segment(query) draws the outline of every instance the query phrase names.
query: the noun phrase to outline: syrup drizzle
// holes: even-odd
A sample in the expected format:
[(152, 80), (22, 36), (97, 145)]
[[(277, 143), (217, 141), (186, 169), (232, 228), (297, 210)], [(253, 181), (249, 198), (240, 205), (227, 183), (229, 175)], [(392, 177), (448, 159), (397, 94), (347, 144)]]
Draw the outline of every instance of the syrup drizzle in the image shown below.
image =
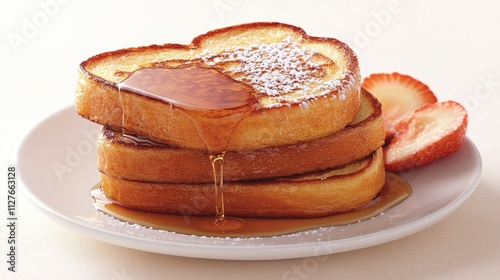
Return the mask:
[(198, 216), (175, 215), (159, 213), (137, 211), (121, 206), (110, 201), (106, 197), (101, 191), (99, 183), (91, 189), (91, 194), (94, 199), (94, 207), (108, 215), (119, 220), (148, 227), (159, 230), (164, 230), (184, 234), (206, 236), (229, 237), (256, 237), (275, 236), (324, 227), (337, 226), (341, 226), (360, 222), (377, 216), (383, 213), (405, 200), (411, 193), (411, 187), (405, 180), (393, 173), (387, 173), (385, 185), (377, 197), (366, 205), (345, 213), (323, 217), (313, 218), (245, 218), (245, 227), (235, 229), (225, 224), (225, 230), (215, 230), (211, 227), (199, 227), (200, 223), (204, 223), (207, 221), (206, 217)]
[[(177, 107), (193, 124), (196, 128), (199, 136), (206, 148), (213, 168), (216, 201), (215, 210), (215, 220), (198, 222), (200, 227), (224, 232), (239, 229), (245, 226), (244, 220), (226, 217), (224, 211), (224, 182), (223, 178), (224, 154), (232, 133), (241, 121), (259, 104), (255, 96), (255, 92), (251, 86), (232, 79), (215, 69), (192, 65), (186, 65), (178, 68), (148, 68), (137, 70), (128, 78), (119, 84), (119, 89), (131, 91), (152, 98), (167, 102)], [(214, 110), (224, 110), (223, 116), (217, 116), (215, 122), (204, 114)]]
[(224, 188), (223, 190), (224, 184), (223, 175), (224, 157), (224, 153), (216, 155), (210, 155), (210, 158), (212, 165), (214, 176), (215, 185), (216, 207), (215, 205), (216, 213), (216, 222), (215, 220), (216, 225), (222, 226), (225, 222), (224, 199)]

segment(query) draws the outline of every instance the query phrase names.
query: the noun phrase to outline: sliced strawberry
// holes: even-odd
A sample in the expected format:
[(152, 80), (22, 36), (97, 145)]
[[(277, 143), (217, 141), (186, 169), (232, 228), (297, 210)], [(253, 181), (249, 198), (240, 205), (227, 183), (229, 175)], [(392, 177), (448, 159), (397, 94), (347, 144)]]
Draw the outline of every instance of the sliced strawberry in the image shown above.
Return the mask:
[(378, 74), (373, 74), (364, 79), (362, 86), (376, 97), (382, 103), (382, 113), (385, 131), (387, 142), (395, 133), (394, 125), (415, 110), (426, 104), (437, 102), (437, 99), (428, 86), (410, 76), (397, 73), (382, 73)]
[(452, 101), (446, 101), (426, 105), (415, 111), (395, 126), (396, 135), (385, 148), (385, 161), (386, 169), (392, 171), (403, 171), (426, 165), (436, 160), (450, 155), (457, 151), (462, 145), (464, 141), (468, 120), (467, 112), (459, 103)]

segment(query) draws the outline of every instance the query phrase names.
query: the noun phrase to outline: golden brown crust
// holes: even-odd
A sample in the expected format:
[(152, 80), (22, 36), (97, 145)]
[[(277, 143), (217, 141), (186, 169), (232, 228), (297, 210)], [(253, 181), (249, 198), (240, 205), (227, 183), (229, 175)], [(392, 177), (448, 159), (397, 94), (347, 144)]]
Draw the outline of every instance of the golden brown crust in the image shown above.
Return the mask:
[(290, 37), (302, 46), (312, 49), (321, 49), (335, 66), (328, 75), (335, 78), (338, 86), (326, 94), (307, 98), (299, 98), (294, 95), (284, 101), (279, 99), (267, 98), (263, 107), (253, 111), (236, 128), (227, 146), (227, 151), (251, 150), (291, 144), (314, 139), (328, 135), (345, 127), (355, 116), (359, 108), (360, 74), (356, 56), (349, 47), (335, 39), (308, 36), (302, 29), (288, 25), (276, 23), (256, 23), (230, 27), (209, 32), (195, 38), (190, 45), (166, 44), (120, 50), (97, 55), (81, 63), (75, 102), (78, 114), (90, 120), (105, 125), (123, 129), (131, 133), (145, 136), (156, 141), (190, 149), (205, 150), (205, 147), (189, 117), (190, 114), (203, 114), (212, 126), (222, 126), (219, 112), (203, 112), (182, 110), (165, 102), (139, 95), (125, 90), (119, 91), (117, 85), (136, 69), (158, 65), (167, 60), (193, 59), (200, 55), (201, 48), (213, 50), (215, 43), (239, 44), (238, 38), (263, 38), (264, 42), (276, 37), (283, 39)]
[[(227, 215), (245, 217), (315, 217), (350, 211), (367, 203), (373, 199), (383, 187), (385, 180), (385, 172), (381, 147), (371, 155), (359, 161), (353, 163), (342, 168), (306, 175), (259, 181), (239, 182), (233, 182), (225, 186), (225, 210)], [(213, 184), (166, 184), (139, 182), (123, 180), (102, 174), (102, 191), (111, 200), (128, 208), (144, 211), (160, 212), (187, 215), (214, 215), (214, 195)]]
[[(290, 145), (250, 151), (227, 152), (225, 156), (224, 177), (227, 181), (247, 180), (287, 176), (315, 171), (344, 165), (365, 157), (381, 146), (384, 141), (384, 134), (381, 115), (381, 104), (369, 93), (362, 89), (361, 109), (353, 123), (342, 130), (327, 136), (313, 140)], [(213, 181), (213, 171), (206, 152), (175, 148), (150, 142), (145, 138), (146, 145), (139, 145), (136, 141), (132, 141), (115, 130), (104, 127), (97, 145), (98, 159), (98, 169), (105, 174), (115, 177), (130, 180), (154, 182), (173, 182), (192, 183), (209, 182)]]

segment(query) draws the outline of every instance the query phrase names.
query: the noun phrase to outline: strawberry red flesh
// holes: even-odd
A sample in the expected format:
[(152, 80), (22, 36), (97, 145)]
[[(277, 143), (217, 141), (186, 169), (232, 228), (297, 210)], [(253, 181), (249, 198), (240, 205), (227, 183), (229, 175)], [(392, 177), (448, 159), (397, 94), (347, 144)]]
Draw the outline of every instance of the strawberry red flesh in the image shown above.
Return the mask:
[(396, 134), (395, 125), (412, 112), (424, 105), (437, 102), (437, 99), (428, 86), (410, 76), (397, 73), (381, 73), (377, 74), (372, 74), (363, 81), (363, 87), (374, 95), (380, 101), (382, 105), (384, 128), (386, 132), (386, 141)]

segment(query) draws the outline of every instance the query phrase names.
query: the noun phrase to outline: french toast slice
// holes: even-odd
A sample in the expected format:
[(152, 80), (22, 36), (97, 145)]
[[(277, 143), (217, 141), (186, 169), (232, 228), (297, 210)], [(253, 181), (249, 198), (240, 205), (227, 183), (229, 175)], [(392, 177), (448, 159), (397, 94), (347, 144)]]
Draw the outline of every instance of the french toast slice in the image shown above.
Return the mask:
[[(120, 88), (121, 83), (139, 70), (162, 68), (181, 68), (193, 65), (213, 68), (234, 80), (253, 88), (256, 104), (234, 129), (225, 148), (226, 151), (254, 150), (291, 144), (323, 137), (342, 129), (354, 119), (360, 107), (360, 72), (356, 55), (347, 45), (335, 39), (309, 36), (300, 28), (280, 23), (267, 22), (238, 25), (212, 31), (197, 37), (188, 45), (173, 44), (157, 45), (125, 49), (99, 54), (81, 63), (75, 98), (75, 103), (78, 114), (92, 121), (113, 127), (135, 135), (141, 135), (157, 142), (195, 150), (207, 150), (192, 119), (203, 119), (204, 125), (214, 127), (213, 133), (205, 137), (217, 139), (219, 130), (224, 128), (225, 117), (239, 113), (243, 108), (230, 109), (188, 110), (163, 100), (140, 94), (133, 90)], [(192, 84), (196, 87), (204, 87), (202, 80), (193, 79)]]
[[(343, 167), (297, 176), (275, 178), (267, 180), (231, 182), (224, 186), (225, 212), (227, 216), (248, 217), (316, 217), (345, 212), (364, 205), (372, 200), (381, 190), (385, 182), (385, 173), (382, 148), (381, 147), (368, 156)], [(108, 199), (127, 208), (143, 211), (187, 215), (213, 215), (215, 202), (214, 185), (209, 183), (195, 184), (177, 183), (155, 183), (125, 180), (101, 173), (101, 189)]]
[[(360, 110), (354, 120), (345, 128), (329, 135), (306, 142), (257, 150), (250, 150), (229, 152), (225, 153), (224, 176), (225, 181), (253, 180), (274, 177), (289, 176), (321, 170), (344, 165), (365, 157), (384, 144), (385, 134), (382, 123), (381, 103), (368, 92), (362, 89)], [(152, 182), (189, 183), (213, 182), (213, 172), (211, 164), (206, 152), (173, 147), (167, 145), (154, 142), (146, 138), (128, 135), (108, 127), (103, 127), (97, 143), (97, 152), (98, 156), (97, 165), (99, 171), (113, 177), (129, 180)]]

